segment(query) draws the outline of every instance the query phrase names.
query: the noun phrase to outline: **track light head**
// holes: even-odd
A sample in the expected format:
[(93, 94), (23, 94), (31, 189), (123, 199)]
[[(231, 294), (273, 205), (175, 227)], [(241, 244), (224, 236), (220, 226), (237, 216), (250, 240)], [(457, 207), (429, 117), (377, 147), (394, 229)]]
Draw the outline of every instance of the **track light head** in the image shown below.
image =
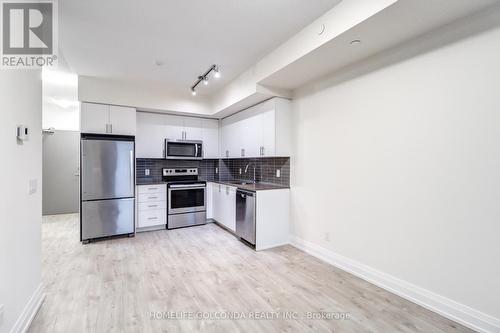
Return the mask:
[(196, 96), (197, 93), (196, 92), (194, 88), (192, 88), (191, 91), (192, 96)]
[(221, 75), (220, 71), (218, 67), (215, 67), (214, 70), (214, 77), (217, 79), (221, 77)]
[(203, 83), (204, 85), (208, 85), (208, 79), (206, 75), (203, 79)]

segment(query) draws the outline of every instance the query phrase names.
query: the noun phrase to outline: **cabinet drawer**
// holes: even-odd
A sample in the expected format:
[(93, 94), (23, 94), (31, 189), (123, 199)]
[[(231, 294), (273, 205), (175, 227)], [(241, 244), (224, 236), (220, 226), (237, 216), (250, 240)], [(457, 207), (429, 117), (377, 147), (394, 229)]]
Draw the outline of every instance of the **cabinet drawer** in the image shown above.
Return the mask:
[(138, 186), (138, 193), (140, 194), (159, 193), (166, 193), (166, 185), (162, 184), (157, 184), (159, 185), (144, 185)]
[(149, 202), (140, 202), (138, 205), (138, 209), (139, 211), (154, 210), (166, 209), (166, 201), (153, 201)]
[(166, 192), (161, 192), (163, 193), (140, 193), (138, 197), (138, 202), (140, 203), (147, 202), (166, 201)]
[(156, 210), (140, 211), (138, 213), (138, 227), (140, 228), (145, 227), (149, 227), (158, 225), (162, 225), (166, 224), (166, 210), (164, 209), (158, 209), (160, 210)]

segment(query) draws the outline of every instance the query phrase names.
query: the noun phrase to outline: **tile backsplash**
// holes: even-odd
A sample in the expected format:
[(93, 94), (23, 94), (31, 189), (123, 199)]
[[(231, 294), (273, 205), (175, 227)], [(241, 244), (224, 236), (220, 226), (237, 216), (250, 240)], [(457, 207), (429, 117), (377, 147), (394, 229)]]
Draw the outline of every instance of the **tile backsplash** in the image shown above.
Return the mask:
[[(290, 157), (270, 157), (268, 158), (223, 159), (219, 160), (219, 180), (227, 181), (242, 180), (252, 181), (254, 178), (254, 171), (255, 173), (255, 179), (260, 182), (270, 183), (290, 187)], [(279, 170), (280, 177), (277, 177), (277, 171)]]
[[(211, 181), (219, 180), (223, 181), (246, 180), (253, 180), (255, 170), (256, 181), (270, 183), (283, 186), (290, 186), (290, 157), (267, 157), (265, 158), (229, 159), (210, 159), (198, 161), (177, 160), (155, 159), (150, 159), (140, 158), (136, 159), (137, 183), (160, 182), (162, 179), (162, 168), (166, 168), (195, 167), (199, 168), (199, 177), (204, 180)], [(146, 169), (149, 169), (149, 176), (146, 175)], [(276, 176), (279, 169), (280, 177)], [(247, 172), (244, 171), (248, 165)]]

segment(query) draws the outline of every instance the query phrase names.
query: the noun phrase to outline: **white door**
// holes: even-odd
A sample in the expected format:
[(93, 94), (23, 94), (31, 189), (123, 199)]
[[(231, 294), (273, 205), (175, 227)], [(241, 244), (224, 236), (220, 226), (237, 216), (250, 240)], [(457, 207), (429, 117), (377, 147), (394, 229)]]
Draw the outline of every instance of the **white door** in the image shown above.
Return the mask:
[(225, 158), (229, 157), (230, 150), (230, 146), (229, 145), (233, 138), (231, 138), (231, 124), (223, 121), (222, 123), (221, 130), (221, 136), (220, 157)]
[(275, 133), (276, 135), (275, 120), (275, 110), (273, 109), (264, 112), (259, 115), (260, 119), (260, 124), (259, 128), (260, 128), (259, 138), (258, 142), (260, 143), (258, 152), (260, 156), (275, 156), (276, 142)]
[(184, 129), (185, 133), (184, 138), (186, 140), (202, 140), (202, 118), (186, 117), (184, 119)]
[(57, 130), (52, 134), (43, 134), (43, 181), (42, 210), (44, 215), (75, 213), (79, 212), (80, 160), (80, 133), (76, 131), (63, 131)]
[(224, 207), (225, 205), (225, 215), (224, 222), (225, 220), (225, 225), (229, 230), (235, 231), (236, 225), (236, 188), (228, 186), (226, 185), (224, 195), (225, 199)]
[(206, 206), (207, 204), (206, 211), (207, 219), (212, 219), (213, 217), (213, 201), (212, 199), (213, 195), (212, 193), (213, 189), (212, 189), (214, 184), (210, 182), (207, 183), (206, 194), (207, 192), (206, 198)]
[(241, 121), (239, 130), (240, 134), (240, 141), (241, 149), (244, 149), (244, 157), (259, 157), (259, 138), (262, 132), (262, 125), (260, 115), (255, 115)]
[(116, 106), (111, 105), (109, 108), (111, 131), (112, 134), (121, 135), (129, 135), (136, 136), (136, 108)]
[(164, 138), (181, 140), (184, 136), (184, 117), (171, 115), (164, 115)]
[(204, 158), (212, 158), (214, 159), (219, 157), (219, 127), (218, 120), (212, 119), (203, 119), (202, 124), (202, 130), (203, 150)]
[(110, 121), (109, 114), (109, 105), (90, 103), (81, 103), (81, 133), (103, 134), (107, 134), (110, 132), (108, 130)]
[(222, 224), (223, 224), (223, 222), (221, 216), (222, 209), (221, 202), (221, 185), (219, 184), (214, 183), (212, 187), (212, 194), (213, 214), (213, 218), (218, 222)]
[(164, 158), (164, 147), (165, 131), (163, 115), (150, 113), (138, 112), (137, 113), (136, 149), (136, 156), (139, 158)]
[(228, 152), (228, 157), (232, 158), (236, 158), (241, 156), (241, 150), (243, 146), (242, 141), (242, 122), (233, 122), (227, 125), (227, 137), (226, 148)]

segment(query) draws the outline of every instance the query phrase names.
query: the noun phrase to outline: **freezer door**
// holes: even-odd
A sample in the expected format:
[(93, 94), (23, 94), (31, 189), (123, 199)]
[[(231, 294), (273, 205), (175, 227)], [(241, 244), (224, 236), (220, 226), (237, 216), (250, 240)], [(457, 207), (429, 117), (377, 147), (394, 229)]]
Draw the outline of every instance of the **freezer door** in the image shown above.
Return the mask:
[(82, 201), (93, 200), (120, 198), (134, 197), (135, 170), (134, 142), (130, 141), (122, 141), (87, 139), (83, 139), (81, 149), (82, 157), (82, 172), (81, 176), (82, 188)]
[(81, 241), (97, 238), (118, 235), (134, 233), (134, 198), (124, 199), (82, 202), (81, 233)]

